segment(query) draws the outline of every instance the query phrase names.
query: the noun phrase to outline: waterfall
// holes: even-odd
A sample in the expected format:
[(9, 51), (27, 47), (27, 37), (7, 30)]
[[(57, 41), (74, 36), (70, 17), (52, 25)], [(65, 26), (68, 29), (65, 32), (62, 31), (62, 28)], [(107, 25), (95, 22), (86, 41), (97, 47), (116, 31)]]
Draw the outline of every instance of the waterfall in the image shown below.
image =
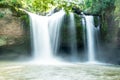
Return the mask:
[[(52, 63), (54, 64), (59, 61), (56, 61), (56, 56), (54, 55), (57, 55), (59, 46), (60, 44), (60, 36), (61, 30), (60, 32), (63, 22), (65, 13), (62, 9), (61, 11), (55, 13), (49, 16), (41, 16), (36, 14), (30, 13), (28, 12), (30, 19), (31, 30), (32, 40), (32, 45), (34, 61), (37, 61), (39, 63)], [(92, 16), (88, 16), (84, 15), (84, 19), (82, 19), (83, 25), (84, 26), (83, 28), (84, 34), (83, 32), (84, 40), (84, 44), (86, 49), (88, 53), (88, 61), (91, 62), (96, 62), (96, 58), (95, 57), (97, 45), (99, 39), (98, 38), (99, 27), (95, 27), (94, 22), (94, 17)], [(73, 13), (70, 13), (69, 20), (68, 29), (69, 33), (70, 49), (71, 57), (74, 62), (74, 60), (76, 61), (78, 57), (77, 44), (76, 33), (76, 29), (74, 15)]]
[(52, 49), (55, 55), (57, 54), (59, 46), (60, 40), (59, 42), (60, 38), (60, 30), (62, 26), (62, 23), (64, 18), (65, 12), (62, 10), (60, 11), (56, 13), (55, 13), (49, 17), (49, 27), (50, 35), (51, 39)]
[(96, 54), (96, 50), (98, 46), (96, 45), (100, 42), (98, 42), (99, 39), (98, 38), (99, 26), (97, 27), (95, 27), (94, 22), (94, 17), (92, 16), (88, 16), (84, 15), (84, 19), (82, 20), (84, 28), (83, 28), (85, 32), (83, 35), (84, 35), (84, 43), (86, 50), (87, 48), (88, 58), (88, 62), (93, 63), (97, 62), (96, 61), (95, 54)]
[(31, 32), (32, 38), (32, 47), (33, 51), (32, 49), (33, 59), (34, 57), (33, 61), (37, 63), (48, 64), (54, 63), (53, 64), (60, 62), (55, 58), (54, 54), (58, 52), (57, 51), (59, 44), (59, 39), (60, 29), (64, 16), (65, 12), (64, 11), (60, 11), (50, 16), (43, 16), (31, 13), (28, 12), (30, 19)]
[(44, 16), (37, 15), (32, 13), (29, 13), (31, 24), (31, 34), (33, 35), (32, 38), (33, 42), (32, 40), (33, 44), (32, 46), (33, 52), (34, 60), (38, 61), (41, 60), (50, 60), (52, 57), (52, 53), (50, 39), (49, 33), (48, 30), (49, 32), (48, 27), (48, 17)]
[(70, 13), (69, 26), (70, 40), (70, 47), (72, 56), (71, 54), (72, 58), (72, 60), (76, 60), (77, 58), (77, 45), (76, 32), (76, 28), (75, 24), (74, 13)]
[(85, 16), (86, 22), (86, 27), (87, 31), (86, 29), (87, 33), (87, 46), (89, 59), (90, 62), (94, 62), (95, 60), (95, 46), (93, 45), (95, 45), (94, 41), (95, 43), (94, 38), (94, 25), (93, 16)]

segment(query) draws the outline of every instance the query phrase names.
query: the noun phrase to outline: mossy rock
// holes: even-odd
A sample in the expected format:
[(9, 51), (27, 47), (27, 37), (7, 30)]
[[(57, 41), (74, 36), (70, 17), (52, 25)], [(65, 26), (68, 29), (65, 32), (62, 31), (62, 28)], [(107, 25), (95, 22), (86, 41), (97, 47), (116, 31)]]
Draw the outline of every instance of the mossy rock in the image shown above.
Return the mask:
[(3, 18), (4, 16), (4, 14), (0, 12), (0, 18)]
[(4, 39), (0, 39), (0, 46), (3, 46), (7, 44), (6, 40)]

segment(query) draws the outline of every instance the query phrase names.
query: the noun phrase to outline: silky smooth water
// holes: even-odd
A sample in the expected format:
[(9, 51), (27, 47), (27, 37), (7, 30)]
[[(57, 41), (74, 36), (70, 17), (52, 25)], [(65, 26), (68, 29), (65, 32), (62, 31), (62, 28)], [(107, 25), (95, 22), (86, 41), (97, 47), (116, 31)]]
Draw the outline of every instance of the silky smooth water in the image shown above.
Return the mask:
[[(55, 13), (50, 16), (41, 16), (36, 14), (30, 13), (28, 13), (30, 17), (31, 25), (32, 42), (33, 50), (34, 61), (36, 61), (40, 63), (55, 63), (59, 61), (56, 61), (56, 56), (55, 56), (58, 52), (58, 50), (60, 42), (60, 36), (61, 30), (60, 32), (63, 22), (65, 13), (62, 9), (61, 11)], [(96, 28), (94, 25), (94, 20), (93, 16), (88, 16), (84, 15), (83, 23), (84, 27), (85, 34), (84, 35), (84, 45), (87, 47), (85, 47), (88, 53), (88, 61), (91, 63), (96, 62), (95, 55), (96, 51), (96, 36), (99, 37), (95, 34), (98, 32), (99, 28), (100, 27)], [(78, 55), (77, 54), (77, 45), (76, 32), (75, 23), (74, 14), (72, 13), (70, 13), (68, 28), (69, 26), (70, 49), (70, 51), (72, 55), (71, 56), (72, 60), (76, 60)]]
[(62, 21), (65, 13), (64, 11), (60, 11), (50, 16), (43, 16), (31, 13), (28, 13), (30, 17), (31, 28), (32, 42), (31, 40), (32, 44), (32, 50), (33, 48), (32, 52), (33, 56), (34, 60), (33, 58), (34, 63), (47, 64), (54, 64), (59, 63), (59, 62), (54, 55), (57, 51), (58, 46), (59, 42), (60, 26), (61, 28)]
[(33, 52), (34, 60), (38, 61), (39, 60), (48, 60), (52, 59), (53, 55), (52, 54), (51, 46), (49, 33), (48, 24), (48, 17), (46, 16), (42, 16), (31, 13), (29, 13), (30, 17), (32, 31), (31, 32), (32, 36), (33, 34), (32, 38), (33, 46), (32, 44), (33, 48)]
[(95, 60), (95, 45), (94, 41), (95, 43), (94, 38), (94, 30), (95, 32), (94, 27), (94, 20), (93, 16), (85, 16), (86, 22), (86, 26), (87, 38), (87, 42), (88, 56), (90, 58), (88, 58), (90, 62), (94, 62)]
[(99, 50), (100, 42), (99, 33), (100, 35), (100, 23), (99, 16), (96, 16), (96, 18), (98, 21), (97, 25), (95, 26), (94, 20), (94, 16), (90, 15), (86, 15), (82, 13), (82, 18), (83, 16), (82, 20), (83, 28), (83, 37), (84, 43), (85, 53), (89, 54), (88, 55), (88, 62), (87, 63), (99, 64), (103, 64), (96, 59), (96, 54), (100, 52)]
[(70, 47), (71, 51), (70, 49), (72, 56), (71, 54), (72, 58), (71, 56), (72, 60), (77, 60), (77, 54), (78, 56), (77, 49), (77, 43), (76, 34), (77, 36), (76, 32), (76, 28), (74, 16), (74, 13), (70, 13), (69, 25), (69, 29), (70, 39)]
[(60, 42), (60, 33), (61, 33), (60, 29), (61, 29), (64, 18), (65, 12), (62, 10), (58, 12), (53, 14), (54, 15), (49, 16), (49, 31), (51, 40), (52, 50), (55, 56), (58, 52), (58, 50)]

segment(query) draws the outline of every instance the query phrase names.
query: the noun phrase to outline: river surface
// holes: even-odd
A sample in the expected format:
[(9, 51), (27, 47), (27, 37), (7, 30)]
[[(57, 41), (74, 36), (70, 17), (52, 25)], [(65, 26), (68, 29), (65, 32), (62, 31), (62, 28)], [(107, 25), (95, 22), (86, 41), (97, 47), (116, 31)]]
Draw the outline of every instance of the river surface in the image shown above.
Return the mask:
[(75, 64), (53, 65), (36, 65), (24, 63), (16, 62), (0, 62), (0, 80), (120, 80), (120, 66), (107, 65), (103, 65), (87, 64)]

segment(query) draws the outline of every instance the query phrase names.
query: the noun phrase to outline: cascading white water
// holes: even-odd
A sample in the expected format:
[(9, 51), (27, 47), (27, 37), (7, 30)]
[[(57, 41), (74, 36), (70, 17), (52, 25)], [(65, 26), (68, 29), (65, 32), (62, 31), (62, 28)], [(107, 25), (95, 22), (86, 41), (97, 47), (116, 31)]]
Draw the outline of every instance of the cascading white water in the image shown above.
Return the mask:
[(65, 12), (62, 10), (60, 11), (56, 13), (55, 13), (49, 17), (49, 28), (51, 40), (52, 45), (52, 49), (55, 55), (57, 55), (55, 54), (59, 51), (57, 51), (59, 46), (60, 41), (59, 43), (60, 37), (60, 30), (62, 26), (63, 19), (64, 19)]
[(91, 63), (96, 61), (95, 58), (95, 37), (94, 39), (95, 31), (94, 20), (93, 16), (83, 16), (85, 17), (86, 25), (86, 31), (87, 35), (86, 33), (87, 38), (85, 39), (87, 39), (87, 43), (88, 55), (88, 61), (91, 62)]
[(100, 37), (99, 39), (100, 27), (100, 22), (99, 17), (98, 15), (96, 19), (98, 20), (98, 24), (95, 26), (94, 20), (94, 16), (88, 15), (84, 15), (82, 12), (83, 20), (82, 18), (83, 30), (83, 38), (84, 40), (85, 52), (89, 53), (88, 54), (88, 63), (93, 63), (98, 64), (101, 62), (98, 62), (96, 58), (95, 59), (96, 55), (95, 57), (96, 53), (99, 53), (99, 48), (98, 50), (99, 46), (99, 41)]
[(77, 45), (76, 32), (76, 28), (75, 24), (74, 13), (70, 13), (69, 27), (70, 39), (70, 44), (71, 52), (72, 56), (71, 54), (73, 60), (76, 60), (77, 58)]
[(57, 60), (54, 56), (54, 53), (58, 51), (57, 50), (59, 42), (60, 26), (61, 28), (62, 21), (64, 17), (65, 12), (64, 11), (60, 11), (50, 16), (42, 16), (35, 14), (27, 12), (29, 14), (31, 26), (32, 41), (33, 45), (32, 44), (33, 52), (32, 51), (34, 58), (33, 62), (35, 63), (35, 62), (39, 64), (39, 63), (42, 64), (54, 64), (61, 63), (61, 62)]
[(32, 47), (33, 45), (33, 53), (34, 59), (35, 61), (44, 60), (48, 60), (52, 59), (53, 55), (52, 54), (51, 46), (49, 33), (48, 30), (49, 32), (48, 27), (48, 17), (44, 16), (37, 15), (32, 13), (29, 13), (30, 17), (32, 32), (31, 30), (33, 37), (32, 35), (33, 41), (32, 40), (33, 44)]

